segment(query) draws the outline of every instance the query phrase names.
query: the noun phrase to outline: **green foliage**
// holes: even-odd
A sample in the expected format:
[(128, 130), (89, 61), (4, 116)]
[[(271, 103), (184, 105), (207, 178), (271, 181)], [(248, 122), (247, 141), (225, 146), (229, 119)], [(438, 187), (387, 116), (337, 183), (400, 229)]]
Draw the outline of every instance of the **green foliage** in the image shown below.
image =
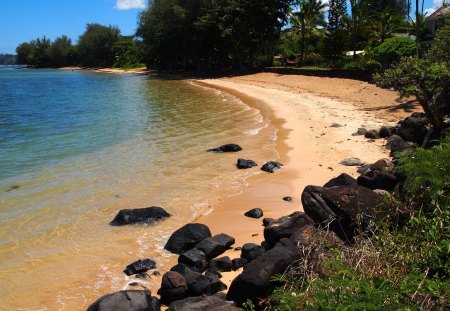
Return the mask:
[(432, 62), (438, 62), (445, 63), (450, 67), (450, 54), (449, 50), (450, 46), (450, 22), (443, 27), (438, 30), (434, 39), (431, 47), (427, 54), (428, 54), (428, 59)]
[(118, 41), (114, 43), (113, 47), (113, 51), (115, 55), (115, 61), (112, 67), (125, 68), (129, 68), (142, 67), (141, 60), (141, 51), (136, 41), (134, 41), (132, 36), (122, 36)]
[(320, 54), (312, 52), (308, 54), (307, 54), (303, 63), (305, 65), (313, 65), (311, 66), (323, 65), (325, 62), (325, 60)]
[(67, 36), (63, 35), (63, 36), (57, 38), (51, 45), (48, 50), (48, 54), (49, 60), (48, 65), (54, 67), (61, 67), (69, 65), (70, 60), (70, 56), (73, 51), (71, 40)]
[(373, 49), (373, 53), (376, 59), (385, 66), (400, 60), (401, 57), (410, 56), (414, 55), (416, 51), (416, 45), (415, 41), (409, 38), (403, 37), (394, 37), (385, 40), (385, 41)]
[(111, 67), (115, 60), (115, 56), (113, 48), (115, 43), (120, 39), (120, 30), (114, 26), (105, 26), (98, 24), (87, 24), (85, 32), (79, 37), (78, 44), (78, 51), (80, 63), (84, 66), (95, 67)]

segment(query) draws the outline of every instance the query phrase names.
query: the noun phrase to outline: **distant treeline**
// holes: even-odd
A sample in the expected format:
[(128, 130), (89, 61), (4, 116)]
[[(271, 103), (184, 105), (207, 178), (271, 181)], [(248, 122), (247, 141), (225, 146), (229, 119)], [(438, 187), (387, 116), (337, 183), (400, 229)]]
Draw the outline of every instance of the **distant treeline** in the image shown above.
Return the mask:
[(16, 63), (16, 55), (6, 54), (0, 54), (0, 65), (15, 65)]
[(28, 42), (21, 43), (16, 49), (17, 55), (17, 63), (24, 64), (35, 67), (61, 67), (75, 65), (79, 65), (89, 67), (123, 67), (132, 66), (138, 64), (140, 60), (140, 50), (137, 43), (132, 36), (122, 36), (119, 29), (114, 26), (104, 26), (97, 24), (87, 24), (86, 30), (79, 38), (77, 45), (73, 45), (71, 39), (64, 35), (57, 38), (53, 42), (49, 39), (45, 37), (34, 39)]

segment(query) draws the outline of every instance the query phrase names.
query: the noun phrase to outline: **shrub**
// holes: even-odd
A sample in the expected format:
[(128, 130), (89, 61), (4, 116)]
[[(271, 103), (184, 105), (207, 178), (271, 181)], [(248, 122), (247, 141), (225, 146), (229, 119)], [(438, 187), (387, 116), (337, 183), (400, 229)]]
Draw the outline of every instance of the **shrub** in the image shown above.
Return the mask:
[(325, 61), (323, 57), (320, 54), (312, 52), (306, 56), (304, 61), (303, 62), (304, 65), (320, 65), (324, 63)]
[(435, 62), (443, 62), (449, 64), (450, 62), (450, 54), (449, 50), (450, 46), (450, 21), (448, 24), (438, 30), (434, 39), (431, 47), (427, 54), (430, 61)]
[(409, 38), (403, 37), (393, 37), (388, 39), (373, 49), (373, 53), (376, 59), (381, 63), (386, 66), (394, 62), (398, 61), (401, 57), (410, 56), (414, 55), (416, 51), (416, 45), (415, 41)]

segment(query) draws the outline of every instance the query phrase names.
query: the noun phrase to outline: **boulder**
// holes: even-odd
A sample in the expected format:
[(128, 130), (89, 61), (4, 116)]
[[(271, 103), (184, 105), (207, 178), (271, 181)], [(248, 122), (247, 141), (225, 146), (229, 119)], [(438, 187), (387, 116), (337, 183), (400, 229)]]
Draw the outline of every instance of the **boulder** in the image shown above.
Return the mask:
[(213, 296), (189, 297), (182, 300), (176, 301), (171, 304), (167, 310), (168, 311), (236, 311), (241, 310), (233, 305), (233, 302), (220, 298), (215, 295)]
[(155, 297), (151, 297), (151, 292), (148, 290), (123, 290), (118, 292), (108, 294), (103, 296), (96, 301), (88, 307), (87, 311), (159, 311), (161, 306), (159, 300)]
[(185, 278), (187, 284), (188, 284), (194, 281), (201, 273), (197, 272), (193, 270), (188, 266), (182, 263), (174, 266), (169, 270), (172, 271), (179, 273), (181, 275)]
[(206, 257), (204, 253), (200, 250), (199, 250), (195, 248), (192, 249), (187, 251), (182, 254), (178, 257), (178, 263), (180, 263), (184, 264), (188, 266), (193, 270), (197, 272), (202, 272), (206, 269), (207, 265)]
[(172, 216), (163, 209), (164, 208), (154, 206), (150, 207), (137, 209), (128, 209), (120, 210), (118, 214), (115, 217), (110, 223), (110, 225), (115, 226), (120, 226), (134, 224), (140, 224), (145, 223), (149, 224), (157, 221)]
[(302, 212), (295, 212), (287, 216), (284, 216), (280, 218), (275, 220), (266, 218), (263, 222), (264, 226), (264, 237), (269, 247), (272, 247), (283, 238), (288, 238), (295, 232), (303, 226), (313, 224), (312, 219)]
[(232, 260), (232, 268), (234, 272), (240, 268), (244, 267), (248, 262), (249, 261), (243, 258), (236, 258)]
[(427, 122), (426, 118), (417, 118), (412, 116), (408, 117), (401, 122), (400, 127), (396, 133), (406, 141), (410, 141), (420, 145), (424, 139), (426, 135), (428, 130), (426, 126)]
[(368, 131), (364, 128), (358, 128), (358, 129), (354, 134), (353, 132), (352, 136), (358, 136), (365, 135), (367, 132)]
[(196, 278), (189, 282), (187, 282), (188, 288), (188, 296), (199, 296), (204, 294), (208, 295), (212, 295), (220, 291), (227, 289), (227, 287), (217, 276), (205, 275), (200, 274)]
[(259, 208), (255, 208), (245, 212), (245, 214), (244, 215), (248, 217), (257, 219), (262, 217), (263, 215), (263, 211)]
[(358, 176), (357, 181), (358, 185), (374, 190), (379, 189), (390, 191), (394, 190), (394, 189), (398, 182), (396, 176), (386, 171), (375, 171), (366, 175)]
[(206, 260), (210, 260), (225, 252), (228, 248), (227, 246), (222, 244), (218, 242), (213, 238), (212, 237), (208, 237), (203, 240), (196, 245), (195, 248), (201, 251), (205, 254)]
[(169, 271), (164, 274), (162, 278), (161, 287), (158, 292), (161, 298), (161, 302), (166, 305), (168, 305), (174, 301), (182, 299), (186, 297), (188, 290), (187, 284), (185, 278), (180, 274), (174, 271)]
[(386, 138), (392, 135), (392, 129), (391, 127), (383, 126), (379, 129), (378, 136), (381, 138)]
[(343, 173), (338, 176), (334, 178), (329, 181), (322, 187), (327, 188), (338, 186), (349, 185), (357, 185), (356, 179), (355, 179), (351, 176), (345, 173)]
[(223, 153), (224, 152), (237, 152), (242, 150), (242, 149), (239, 145), (235, 144), (226, 144), (219, 147), (206, 150), (209, 152)]
[(352, 158), (347, 158), (339, 162), (341, 164), (347, 166), (359, 166), (364, 164), (360, 159), (355, 157), (350, 157)]
[(256, 162), (252, 160), (248, 160), (240, 158), (239, 158), (236, 165), (238, 169), (246, 169), (251, 168), (255, 166), (257, 166), (257, 164)]
[(408, 143), (403, 140), (404, 139), (397, 135), (392, 135), (387, 139), (386, 148), (391, 151), (391, 155), (395, 153), (396, 152), (400, 152), (408, 148), (409, 148), (413, 147)]
[(223, 257), (211, 260), (209, 263), (209, 270), (215, 272), (228, 272), (232, 270), (233, 269), (233, 265), (231, 259), (227, 256), (225, 256)]
[(357, 230), (364, 230), (367, 226), (372, 210), (383, 203), (383, 199), (378, 194), (367, 188), (360, 186), (343, 186), (328, 188), (324, 188), (316, 186), (307, 186), (304, 190), (301, 197), (304, 210), (307, 215), (314, 221), (322, 225), (328, 227), (338, 235), (342, 239), (348, 241), (352, 241), (353, 237), (357, 234)]
[(367, 138), (372, 139), (376, 139), (380, 138), (379, 133), (378, 135), (378, 131), (374, 130), (369, 130), (371, 131), (368, 131), (363, 135)]
[(284, 196), (286, 197), (283, 197), (283, 201), (290, 202), (294, 201), (293, 200), (292, 197), (288, 196)]
[(270, 294), (276, 284), (271, 279), (278, 274), (283, 274), (288, 267), (299, 257), (296, 246), (293, 242), (288, 239), (282, 239), (275, 247), (262, 254), (257, 258), (246, 265), (242, 273), (233, 280), (227, 294), (227, 300), (231, 300), (240, 305), (249, 299), (256, 303), (258, 299), (266, 298)]
[(123, 272), (127, 275), (129, 276), (134, 274), (143, 273), (151, 269), (155, 269), (156, 267), (156, 262), (150, 259), (146, 259), (142, 260), (138, 260), (128, 265)]
[(211, 233), (209, 229), (206, 225), (195, 223), (191, 224), (188, 224), (180, 228), (173, 233), (170, 237), (164, 248), (169, 251), (176, 254), (180, 254), (186, 251), (191, 249), (198, 243), (207, 237), (211, 237)]
[(266, 172), (273, 173), (277, 170), (282, 168), (283, 164), (274, 161), (270, 161), (266, 163), (261, 167), (261, 171), (262, 170)]
[(213, 239), (227, 249), (228, 249), (235, 243), (235, 239), (232, 237), (224, 233), (223, 233), (213, 236)]
[(241, 251), (241, 255), (240, 257), (245, 259), (249, 261), (251, 261), (255, 259), (263, 253), (263, 249), (261, 246), (254, 243), (247, 243), (243, 245)]
[(378, 160), (374, 163), (369, 165), (370, 172), (371, 171), (385, 171), (389, 172), (393, 171), (394, 167), (394, 166), (393, 162), (388, 159), (384, 159), (386, 158)]

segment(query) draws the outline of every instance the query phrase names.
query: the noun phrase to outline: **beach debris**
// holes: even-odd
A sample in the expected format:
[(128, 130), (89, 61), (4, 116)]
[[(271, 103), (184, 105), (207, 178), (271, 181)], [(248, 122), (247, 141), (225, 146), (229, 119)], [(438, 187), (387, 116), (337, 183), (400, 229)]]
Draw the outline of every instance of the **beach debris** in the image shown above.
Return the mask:
[(232, 261), (228, 256), (224, 256), (216, 259), (211, 260), (209, 263), (209, 270), (215, 272), (227, 272), (232, 271), (233, 267)]
[(293, 201), (292, 197), (288, 196), (286, 196), (282, 198), (284, 202), (285, 201), (288, 202), (292, 202)]
[(246, 169), (251, 168), (255, 166), (257, 166), (257, 164), (256, 162), (252, 160), (248, 160), (240, 158), (239, 158), (236, 165), (238, 169)]
[(345, 173), (343, 173), (338, 176), (330, 180), (322, 187), (327, 188), (338, 186), (351, 185), (357, 185), (356, 179), (355, 179), (351, 176)]
[(295, 232), (306, 225), (314, 224), (312, 220), (304, 213), (298, 211), (286, 216), (276, 219), (265, 218), (263, 222), (264, 228), (264, 237), (265, 241), (270, 248), (274, 246), (283, 238), (288, 238)]
[(170, 214), (166, 212), (163, 208), (155, 206), (150, 207), (135, 209), (126, 209), (120, 210), (118, 214), (115, 217), (110, 223), (110, 225), (115, 226), (120, 226), (134, 224), (142, 224), (144, 223), (149, 224), (171, 216)]
[(365, 128), (358, 128), (358, 130), (354, 133), (351, 135), (354, 136), (365, 135), (367, 131)]
[(219, 147), (206, 150), (209, 152), (223, 153), (224, 152), (237, 152), (242, 150), (242, 147), (236, 144), (226, 144)]
[(129, 276), (135, 274), (143, 273), (151, 269), (155, 269), (156, 267), (156, 262), (150, 259), (146, 259), (142, 260), (140, 259), (128, 265), (123, 272), (127, 275)]
[(147, 289), (145, 290), (124, 290), (117, 292), (104, 295), (87, 308), (87, 311), (99, 311), (122, 310), (144, 310), (155, 311), (160, 310), (161, 304), (158, 298), (151, 296), (151, 291)]
[(263, 248), (259, 245), (254, 243), (245, 243), (242, 248), (241, 251), (241, 255), (240, 257), (245, 259), (249, 261), (249, 262), (255, 259), (259, 256), (264, 252)]
[(261, 167), (261, 171), (262, 170), (266, 172), (273, 173), (277, 170), (282, 168), (281, 167), (284, 165), (281, 163), (273, 161), (270, 161), (266, 163)]
[(364, 134), (365, 138), (373, 139), (377, 139), (380, 138), (379, 133), (378, 135), (378, 131), (374, 130), (369, 130), (371, 131), (368, 131)]
[(195, 245), (207, 237), (211, 237), (211, 233), (209, 229), (206, 225), (197, 223), (193, 223), (191, 224), (187, 224), (182, 227), (178, 229), (171, 235), (164, 248), (169, 251), (176, 254), (181, 254), (195, 247)]
[(245, 212), (245, 214), (244, 215), (248, 217), (257, 219), (262, 217), (263, 215), (263, 211), (259, 208), (255, 208)]
[(364, 164), (360, 159), (355, 157), (350, 157), (352, 158), (346, 158), (338, 163), (346, 166), (360, 166)]

